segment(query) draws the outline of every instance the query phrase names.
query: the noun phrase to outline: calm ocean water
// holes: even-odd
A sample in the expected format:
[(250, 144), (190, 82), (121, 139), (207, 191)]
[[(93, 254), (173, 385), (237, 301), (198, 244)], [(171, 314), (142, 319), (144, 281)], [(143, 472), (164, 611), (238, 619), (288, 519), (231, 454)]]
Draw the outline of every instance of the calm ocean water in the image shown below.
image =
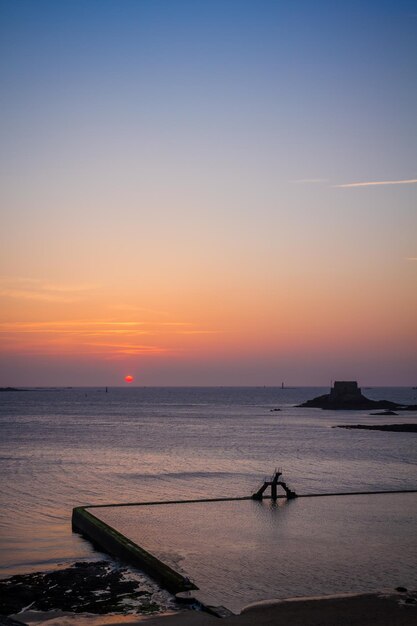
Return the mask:
[[(71, 508), (75, 505), (245, 495), (250, 494), (262, 479), (277, 466), (282, 467), (288, 484), (300, 493), (374, 489), (417, 489), (417, 436), (413, 434), (332, 429), (333, 425), (347, 423), (416, 422), (416, 413), (405, 413), (398, 417), (371, 417), (367, 411), (337, 412), (295, 408), (294, 404), (328, 391), (322, 388), (110, 388), (107, 394), (104, 389), (74, 388), (70, 389), (42, 389), (0, 394), (1, 547), (0, 552), (0, 575), (53, 568), (60, 564), (97, 557), (89, 543), (70, 531)], [(373, 388), (362, 390), (370, 398), (417, 403), (417, 391), (409, 388)]]

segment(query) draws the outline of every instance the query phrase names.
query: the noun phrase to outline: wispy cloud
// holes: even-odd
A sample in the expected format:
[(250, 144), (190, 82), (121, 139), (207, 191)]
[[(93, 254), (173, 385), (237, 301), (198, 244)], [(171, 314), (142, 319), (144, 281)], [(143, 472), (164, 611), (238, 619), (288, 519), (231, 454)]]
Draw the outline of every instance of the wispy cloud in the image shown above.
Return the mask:
[(122, 355), (131, 356), (143, 354), (160, 354), (169, 351), (164, 345), (145, 344), (143, 340), (148, 341), (148, 337), (157, 334), (151, 330), (143, 329), (140, 322), (119, 322), (98, 320), (82, 321), (74, 321), (65, 322), (55, 322), (25, 323), (13, 322), (0, 324), (0, 337), (5, 351), (18, 354), (71, 355), (99, 355), (105, 358), (116, 358)]
[(169, 351), (167, 348), (159, 346), (151, 345), (130, 344), (96, 343), (84, 344), (94, 349), (100, 348), (104, 348), (105, 352), (107, 352), (109, 356), (128, 355), (153, 354), (158, 354), (165, 353)]
[(404, 185), (415, 184), (417, 183), (417, 179), (407, 179), (403, 180), (393, 180), (379, 181), (357, 182), (347, 183), (332, 185), (332, 187), (337, 188), (342, 188), (365, 187), (371, 186), (394, 185)]
[(169, 311), (165, 311), (136, 306), (122, 303), (118, 303), (110, 306), (109, 308), (112, 310), (127, 313), (148, 313), (154, 315), (160, 315), (165, 316), (169, 315)]
[(80, 300), (88, 293), (97, 289), (99, 285), (91, 284), (58, 284), (46, 282), (39, 279), (20, 277), (0, 277), (0, 297), (48, 302), (72, 303)]
[(101, 326), (139, 326), (143, 325), (143, 322), (137, 321), (121, 321), (97, 319), (81, 319), (79, 320), (47, 321), (43, 322), (19, 322), (1, 323), (0, 328), (4, 326), (14, 326), (17, 328), (31, 328), (35, 329), (44, 327), (53, 328), (79, 327), (92, 326), (96, 327)]
[(189, 322), (162, 322), (158, 324), (158, 325), (162, 327), (165, 326), (193, 326), (193, 324)]
[(122, 321), (95, 319), (90, 320), (73, 320), (42, 322), (8, 322), (0, 323), (0, 333), (6, 333), (10, 332), (21, 333), (67, 333), (105, 335), (109, 335), (122, 333), (135, 334), (153, 334), (157, 332), (160, 334), (187, 334), (216, 333), (220, 331), (213, 330), (194, 328), (194, 324), (186, 322), (164, 322), (148, 323), (141, 321)]
[(176, 334), (183, 335), (192, 335), (211, 334), (218, 334), (222, 332), (223, 331), (215, 330), (184, 330), (180, 331), (177, 331)]
[(80, 299), (78, 297), (62, 295), (48, 292), (36, 291), (31, 291), (15, 289), (0, 289), (0, 297), (11, 298), (15, 299), (28, 300), (32, 300), (48, 302), (72, 303), (77, 301)]
[(409, 261), (417, 261), (417, 257), (406, 257), (406, 260)]
[(87, 336), (110, 336), (123, 334), (132, 336), (153, 334), (151, 330), (143, 329), (143, 322), (108, 321), (98, 320), (71, 320), (60, 322), (16, 322), (0, 323), (0, 334), (6, 334), (13, 333), (17, 334), (44, 335), (75, 335), (80, 337)]
[(68, 284), (70, 285), (51, 283), (45, 283), (41, 286), (43, 290), (52, 291), (62, 293), (80, 293), (88, 291), (96, 290), (99, 286), (96, 284)]
[(76, 320), (29, 322), (0, 322), (0, 338), (6, 352), (20, 354), (99, 355), (107, 359), (140, 355), (157, 355), (184, 349), (183, 340), (178, 336), (215, 334), (219, 331), (196, 327), (190, 322), (163, 322), (149, 323), (141, 321), (131, 321), (98, 318)]
[(307, 184), (323, 184), (328, 182), (328, 179), (316, 178), (307, 178), (303, 179), (299, 179), (291, 180), (289, 182), (292, 184), (302, 184), (300, 185)]

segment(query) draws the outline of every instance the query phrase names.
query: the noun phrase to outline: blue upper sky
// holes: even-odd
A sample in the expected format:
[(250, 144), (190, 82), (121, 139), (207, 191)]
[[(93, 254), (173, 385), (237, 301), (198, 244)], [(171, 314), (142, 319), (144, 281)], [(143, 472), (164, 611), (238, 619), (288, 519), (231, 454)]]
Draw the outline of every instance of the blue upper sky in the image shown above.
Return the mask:
[(1, 2), (3, 119), (6, 123), (6, 145), (24, 151), (26, 139), (38, 140), (40, 134), (45, 151), (53, 133), (82, 133), (94, 135), (96, 131), (117, 150), (125, 140), (124, 133), (143, 141), (162, 142), (204, 159), (204, 154), (228, 153), (249, 169), (272, 165), (278, 177), (325, 177), (340, 182), (353, 178), (414, 177), (416, 164), (415, 107), (417, 100), (417, 3), (408, 1), (298, 2), (227, 0), (127, 0), (15, 1)]

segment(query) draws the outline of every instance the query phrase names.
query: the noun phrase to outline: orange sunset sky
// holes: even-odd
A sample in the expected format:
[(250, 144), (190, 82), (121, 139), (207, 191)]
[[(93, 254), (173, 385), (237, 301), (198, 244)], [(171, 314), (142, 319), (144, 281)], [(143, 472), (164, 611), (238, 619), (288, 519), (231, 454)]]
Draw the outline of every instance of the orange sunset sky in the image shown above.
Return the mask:
[(361, 2), (344, 9), (334, 3), (313, 3), (247, 2), (79, 2), (40, 2), (2, 2), (2, 83), (5, 88), (2, 119), (2, 211), (0, 297), (0, 386), (121, 385), (127, 373), (142, 385), (281, 385), (328, 385), (332, 379), (355, 379), (367, 385), (417, 385), (417, 149), (415, 115), (417, 108), (416, 18), (410, 17), (410, 2), (380, 3)]

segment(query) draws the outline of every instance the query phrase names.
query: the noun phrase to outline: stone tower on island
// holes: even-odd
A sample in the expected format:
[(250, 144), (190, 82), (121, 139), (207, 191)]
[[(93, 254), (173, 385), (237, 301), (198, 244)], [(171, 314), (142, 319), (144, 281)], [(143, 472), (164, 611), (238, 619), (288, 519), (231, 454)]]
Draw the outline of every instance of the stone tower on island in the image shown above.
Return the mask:
[(363, 398), (361, 391), (356, 381), (335, 381), (333, 386), (330, 392), (329, 402), (337, 404), (342, 401), (346, 403), (355, 403), (359, 401)]

